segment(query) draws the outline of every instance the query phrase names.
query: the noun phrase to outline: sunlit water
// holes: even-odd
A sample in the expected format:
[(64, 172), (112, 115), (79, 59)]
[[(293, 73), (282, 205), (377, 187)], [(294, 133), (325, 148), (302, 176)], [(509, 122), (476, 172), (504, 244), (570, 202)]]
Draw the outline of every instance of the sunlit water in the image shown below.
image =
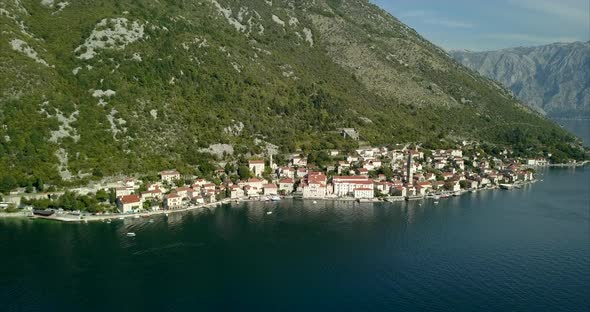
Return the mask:
[[(228, 205), (214, 209), (157, 217), (150, 223), (145, 219), (83, 224), (66, 224), (34, 220), (0, 220), (0, 311), (351, 311), (588, 311), (590, 294), (590, 169), (548, 169), (541, 177), (543, 181), (520, 190), (483, 192), (442, 200), (438, 206), (429, 201), (387, 204), (362, 204), (347, 202), (284, 201), (277, 203), (249, 203)], [(125, 236), (130, 230), (138, 234), (134, 239)]]

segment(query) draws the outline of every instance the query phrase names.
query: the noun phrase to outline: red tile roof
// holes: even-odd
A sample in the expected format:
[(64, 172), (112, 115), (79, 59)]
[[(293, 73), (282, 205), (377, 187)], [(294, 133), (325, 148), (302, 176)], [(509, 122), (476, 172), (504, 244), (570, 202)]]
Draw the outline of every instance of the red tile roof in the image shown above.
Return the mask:
[(139, 196), (137, 195), (125, 195), (127, 196), (122, 196), (121, 195), (120, 200), (123, 204), (127, 204), (138, 203), (141, 201)]

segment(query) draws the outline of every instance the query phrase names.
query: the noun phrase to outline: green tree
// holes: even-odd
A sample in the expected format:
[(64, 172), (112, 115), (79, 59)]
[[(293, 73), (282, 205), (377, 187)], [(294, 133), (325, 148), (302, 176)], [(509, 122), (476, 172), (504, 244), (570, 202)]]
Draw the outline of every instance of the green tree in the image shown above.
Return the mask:
[(9, 175), (5, 175), (0, 182), (0, 192), (4, 193), (8, 193), (9, 192), (16, 187), (17, 182), (16, 181), (13, 176)]
[(26, 187), (25, 190), (26, 193), (33, 193), (34, 189), (33, 184), (29, 182)]
[(117, 197), (116, 198), (116, 193), (114, 189), (111, 189), (109, 193), (109, 201), (111, 204), (115, 204)]
[(238, 174), (241, 180), (246, 180), (251, 177), (251, 173), (249, 168), (247, 166), (243, 166), (243, 165), (238, 168)]
[(466, 189), (468, 186), (468, 182), (466, 180), (463, 180), (459, 181), (460, 186), (462, 189)]
[(230, 175), (234, 173), (236, 169), (234, 164), (229, 162), (225, 164), (224, 170), (227, 175)]
[(43, 192), (44, 190), (44, 183), (42, 179), (41, 178), (37, 178), (34, 184), (34, 186), (38, 192)]
[(108, 193), (103, 189), (101, 189), (97, 191), (95, 197), (97, 201), (101, 202), (105, 202), (109, 201), (109, 193)]

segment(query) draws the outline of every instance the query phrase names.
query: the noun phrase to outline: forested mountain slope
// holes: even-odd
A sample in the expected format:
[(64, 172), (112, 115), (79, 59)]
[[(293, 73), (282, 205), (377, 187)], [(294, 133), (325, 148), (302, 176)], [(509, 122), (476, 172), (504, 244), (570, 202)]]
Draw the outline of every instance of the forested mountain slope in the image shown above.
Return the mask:
[(508, 92), (493, 82), (474, 74), (386, 12), (364, 0), (323, 0), (291, 1), (266, 0), (134, 1), (127, 0), (107, 1), (6, 0), (0, 3), (0, 122), (0, 179), (3, 185), (24, 184), (39, 178), (51, 183), (122, 173), (144, 172), (173, 167), (211, 169), (209, 150), (237, 155), (260, 154), (268, 141), (284, 152), (353, 146), (358, 142), (341, 139), (336, 130), (343, 127), (357, 127), (363, 140), (373, 145), (417, 141), (438, 144), (446, 140), (473, 139), (499, 146), (510, 145), (521, 152), (536, 155), (548, 152), (565, 157), (582, 155), (574, 137), (515, 101)]

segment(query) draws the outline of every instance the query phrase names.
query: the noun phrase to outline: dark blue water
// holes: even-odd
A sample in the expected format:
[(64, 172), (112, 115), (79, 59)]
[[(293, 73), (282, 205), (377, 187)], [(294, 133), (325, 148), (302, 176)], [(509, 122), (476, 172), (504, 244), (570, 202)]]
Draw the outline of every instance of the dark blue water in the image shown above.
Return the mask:
[[(550, 169), (542, 175), (543, 181), (520, 190), (483, 192), (444, 200), (437, 206), (429, 203), (366, 204), (292, 201), (240, 204), (156, 219), (154, 223), (138, 220), (91, 224), (67, 224), (38, 221), (0, 221), (0, 311), (387, 311), (590, 311), (590, 169)], [(137, 232), (137, 238), (126, 238), (127, 231)]]

